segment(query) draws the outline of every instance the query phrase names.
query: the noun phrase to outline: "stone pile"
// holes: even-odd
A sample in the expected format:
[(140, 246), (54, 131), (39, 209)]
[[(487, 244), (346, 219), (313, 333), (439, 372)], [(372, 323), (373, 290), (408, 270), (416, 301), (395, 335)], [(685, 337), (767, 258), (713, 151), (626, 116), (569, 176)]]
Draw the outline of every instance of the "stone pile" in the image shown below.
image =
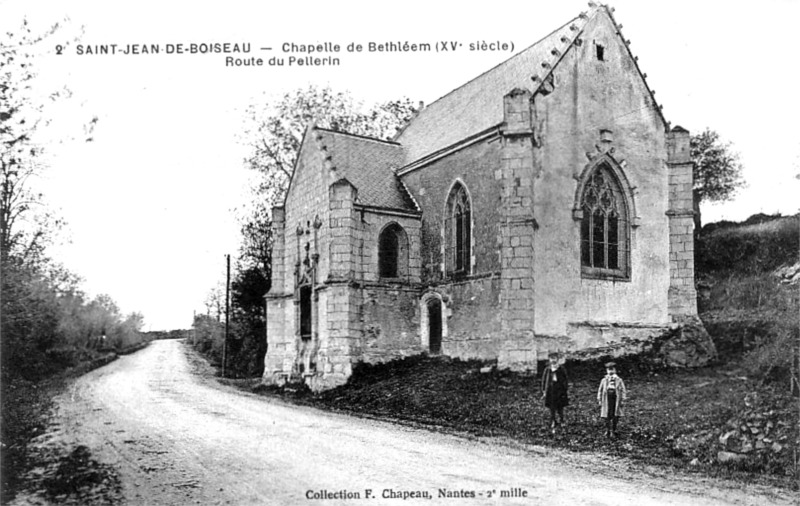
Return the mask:
[(728, 421), (718, 437), (718, 444), (717, 461), (722, 463), (743, 461), (749, 457), (763, 453), (770, 453), (779, 454), (785, 451), (789, 445), (790, 428), (788, 422), (779, 419), (779, 414), (774, 410), (751, 409), (746, 410)]
[(793, 265), (787, 266), (782, 267), (775, 271), (775, 275), (779, 278), (780, 282), (784, 284), (795, 285), (800, 285), (800, 262), (798, 262)]

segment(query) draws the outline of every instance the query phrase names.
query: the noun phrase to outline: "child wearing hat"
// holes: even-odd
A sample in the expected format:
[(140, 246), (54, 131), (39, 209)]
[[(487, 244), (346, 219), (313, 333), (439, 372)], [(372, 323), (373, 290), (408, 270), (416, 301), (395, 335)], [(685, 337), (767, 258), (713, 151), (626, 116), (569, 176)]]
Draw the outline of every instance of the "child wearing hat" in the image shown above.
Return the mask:
[(601, 407), (601, 418), (606, 418), (606, 437), (616, 437), (617, 433), (617, 423), (618, 419), (623, 413), (622, 406), (627, 396), (627, 392), (623, 381), (616, 373), (616, 365), (613, 361), (605, 364), (606, 372), (606, 376), (601, 380), (597, 396), (598, 402)]
[[(568, 378), (565, 369), (560, 366), (560, 357), (558, 353), (550, 353), (548, 366), (543, 373), (541, 383), (542, 397), (546, 407), (550, 409), (551, 421), (550, 428), (554, 434), (557, 427), (564, 424), (564, 409), (568, 404)], [(558, 422), (555, 418), (558, 413)]]

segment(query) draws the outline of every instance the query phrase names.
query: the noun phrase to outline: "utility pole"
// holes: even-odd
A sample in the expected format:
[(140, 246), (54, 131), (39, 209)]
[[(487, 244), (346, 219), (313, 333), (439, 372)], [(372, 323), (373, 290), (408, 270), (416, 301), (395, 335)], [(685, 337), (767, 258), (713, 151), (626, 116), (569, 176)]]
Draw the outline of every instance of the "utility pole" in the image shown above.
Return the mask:
[(222, 378), (226, 377), (227, 357), (227, 352), (229, 332), (229, 302), (230, 298), (229, 294), (230, 288), (230, 255), (226, 254), (226, 289), (225, 296), (226, 294), (225, 309), (225, 327), (224, 334), (223, 353), (222, 374)]

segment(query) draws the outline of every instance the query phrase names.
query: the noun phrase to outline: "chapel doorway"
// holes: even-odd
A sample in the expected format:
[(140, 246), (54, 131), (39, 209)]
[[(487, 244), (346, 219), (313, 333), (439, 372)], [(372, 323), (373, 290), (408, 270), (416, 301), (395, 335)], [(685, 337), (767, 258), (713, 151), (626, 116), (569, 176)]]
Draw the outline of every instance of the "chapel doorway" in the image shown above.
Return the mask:
[(429, 352), (432, 354), (437, 354), (441, 353), (442, 330), (442, 306), (441, 301), (437, 298), (431, 298), (427, 303), (428, 325), (429, 347)]
[(302, 340), (310, 340), (312, 336), (312, 306), (311, 302), (312, 291), (310, 285), (300, 286), (300, 336)]

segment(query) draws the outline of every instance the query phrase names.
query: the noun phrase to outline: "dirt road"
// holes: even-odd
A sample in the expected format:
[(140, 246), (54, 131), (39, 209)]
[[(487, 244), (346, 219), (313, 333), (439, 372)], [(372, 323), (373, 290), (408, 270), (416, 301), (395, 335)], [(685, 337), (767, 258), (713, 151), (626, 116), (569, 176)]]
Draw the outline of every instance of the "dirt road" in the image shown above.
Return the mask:
[(221, 386), (190, 364), (188, 348), (178, 341), (161, 341), (81, 377), (66, 395), (58, 399), (58, 422), (46, 439), (86, 445), (98, 460), (119, 469), (125, 503), (146, 505), (215, 504), (251, 505), (406, 504), (596, 505), (683, 504), (690, 505), (790, 503), (787, 497), (764, 496), (765, 490), (745, 490), (697, 478), (658, 479), (629, 469), (626, 463), (604, 457), (571, 454), (489, 441), (476, 441), (434, 432), (292, 406)]

